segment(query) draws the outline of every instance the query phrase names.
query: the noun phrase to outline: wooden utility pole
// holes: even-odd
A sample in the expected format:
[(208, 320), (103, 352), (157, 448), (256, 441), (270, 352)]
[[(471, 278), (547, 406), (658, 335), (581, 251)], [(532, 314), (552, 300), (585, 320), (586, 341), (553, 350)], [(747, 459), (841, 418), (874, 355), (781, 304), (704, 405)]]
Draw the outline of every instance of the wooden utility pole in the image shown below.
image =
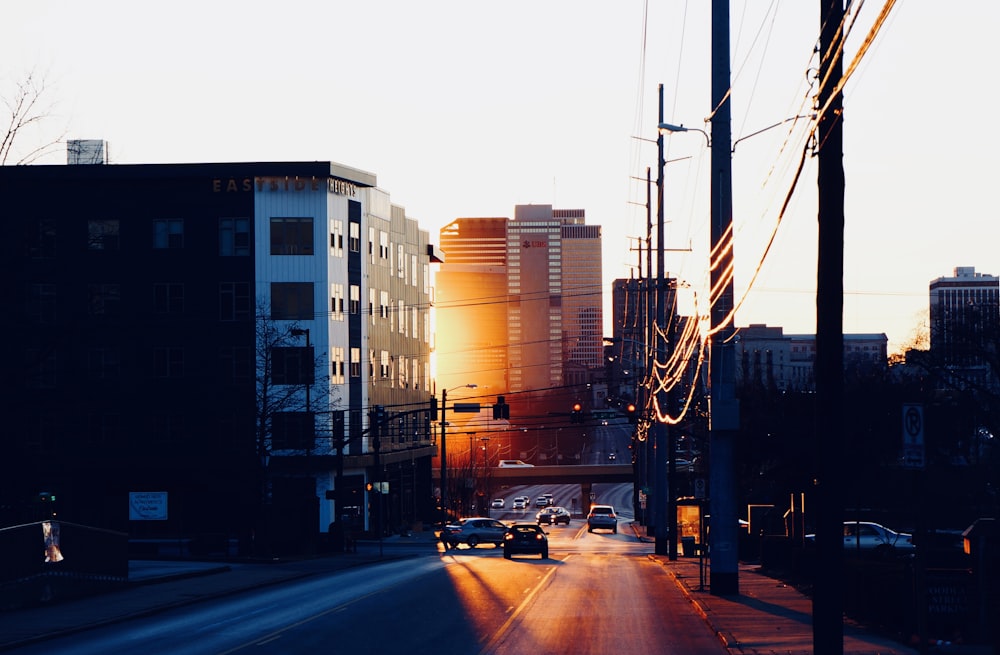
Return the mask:
[(819, 111), (816, 139), (818, 154), (818, 218), (816, 399), (817, 403), (816, 465), (817, 469), (816, 504), (816, 563), (814, 572), (813, 629), (814, 652), (819, 655), (841, 655), (843, 651), (843, 519), (842, 484), (844, 452), (843, 404), (843, 253), (845, 176), (843, 166), (843, 98), (838, 86), (843, 76), (843, 0), (820, 0), (820, 84), (817, 99)]

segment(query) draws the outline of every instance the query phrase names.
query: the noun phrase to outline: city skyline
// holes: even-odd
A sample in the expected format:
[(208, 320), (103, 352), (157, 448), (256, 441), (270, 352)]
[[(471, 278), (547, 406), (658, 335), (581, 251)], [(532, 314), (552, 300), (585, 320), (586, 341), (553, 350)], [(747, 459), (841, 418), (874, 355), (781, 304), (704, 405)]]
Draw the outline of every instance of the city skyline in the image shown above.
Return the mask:
[[(183, 2), (141, 10), (124, 2), (105, 0), (83, 6), (57, 1), (17, 5), (8, 10), (9, 34), (0, 47), (3, 98), (27, 70), (46, 74), (55, 108), (45, 128), (22, 138), (107, 138), (113, 163), (334, 160), (375, 174), (381, 187), (431, 234), (460, 216), (509, 216), (518, 203), (580, 208), (604, 233), (605, 308), (610, 301), (611, 280), (635, 274), (635, 239), (645, 234), (645, 173), (655, 166), (657, 84), (664, 83), (665, 121), (708, 130), (708, 3), (625, 3), (612, 12), (597, 2), (508, 3), (501, 9), (449, 1), (419, 6), (385, 0), (359, 4), (306, 3), (284, 13), (258, 3), (196, 5)], [(991, 130), (963, 131), (980, 107), (995, 104), (997, 90), (977, 83), (1000, 9), (985, 3), (959, 3), (943, 16), (926, 4), (898, 3), (845, 87), (846, 216), (844, 330), (851, 333), (885, 332), (895, 353), (928, 318), (928, 283), (964, 265), (990, 275), (1000, 272), (988, 214), (988, 158), (1000, 136)], [(815, 226), (815, 161), (808, 156), (768, 258), (760, 263), (804, 146), (807, 118), (754, 134), (791, 116), (810, 114), (808, 75), (818, 31), (818, 2), (732, 6), (732, 44), (736, 293), (741, 299), (757, 268), (760, 274), (736, 315), (736, 325), (767, 323), (795, 333), (814, 332)], [(668, 273), (699, 290), (707, 277), (707, 148), (699, 133), (666, 136), (668, 166), (665, 177)], [(881, 8), (864, 6), (848, 43), (847, 62), (852, 62)], [(38, 163), (65, 163), (65, 147)], [(944, 22), (963, 26), (945, 34)]]

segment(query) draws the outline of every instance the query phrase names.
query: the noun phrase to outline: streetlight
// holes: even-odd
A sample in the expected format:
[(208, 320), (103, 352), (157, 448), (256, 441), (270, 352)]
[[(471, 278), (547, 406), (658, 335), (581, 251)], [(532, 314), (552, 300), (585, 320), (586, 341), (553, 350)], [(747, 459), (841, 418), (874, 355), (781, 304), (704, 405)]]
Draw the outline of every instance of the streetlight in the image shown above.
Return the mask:
[(447, 463), (446, 434), (447, 420), (446, 416), (447, 410), (447, 392), (462, 388), (476, 389), (479, 385), (472, 383), (469, 384), (459, 385), (450, 389), (442, 390), (441, 418), (441, 451), (440, 472), (441, 494), (441, 502), (443, 515), (442, 522), (442, 528), (447, 522), (448, 518), (447, 514), (448, 504), (447, 471)]

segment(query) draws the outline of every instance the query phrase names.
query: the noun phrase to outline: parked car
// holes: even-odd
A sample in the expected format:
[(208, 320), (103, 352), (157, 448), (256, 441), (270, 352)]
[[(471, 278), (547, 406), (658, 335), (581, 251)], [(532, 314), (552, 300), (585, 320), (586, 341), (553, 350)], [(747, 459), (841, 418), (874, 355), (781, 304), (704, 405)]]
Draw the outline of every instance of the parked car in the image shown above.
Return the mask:
[(530, 523), (514, 523), (507, 529), (503, 543), (504, 557), (510, 560), (513, 554), (530, 554), (539, 553), (542, 559), (548, 559), (548, 543), (546, 534), (539, 525)]
[[(908, 533), (898, 532), (877, 523), (865, 521), (845, 521), (843, 525), (843, 544), (848, 554), (852, 551), (883, 557), (909, 554), (916, 550), (912, 535)], [(815, 534), (808, 534), (804, 536), (807, 543), (815, 544)]]
[(498, 467), (501, 468), (526, 468), (533, 467), (534, 465), (524, 462), (521, 460), (500, 460)]
[(613, 533), (617, 533), (617, 517), (613, 506), (609, 505), (592, 505), (588, 517), (588, 532), (592, 532), (596, 529), (610, 529)]
[(568, 510), (560, 506), (551, 506), (543, 509), (536, 514), (536, 522), (540, 525), (544, 523), (549, 525), (563, 523), (566, 525), (570, 525), (571, 514)]
[(512, 509), (517, 510), (523, 510), (527, 508), (530, 500), (529, 498), (520, 496), (513, 499), (512, 504)]
[(491, 507), (496, 509), (499, 508), (504, 508), (505, 502), (503, 498), (496, 498), (491, 502)]
[(447, 524), (442, 531), (440, 537), (446, 548), (456, 548), (460, 544), (465, 543), (471, 548), (475, 548), (481, 543), (491, 543), (498, 546), (502, 544), (508, 527), (498, 520), (487, 518), (475, 517), (461, 519), (456, 522)]

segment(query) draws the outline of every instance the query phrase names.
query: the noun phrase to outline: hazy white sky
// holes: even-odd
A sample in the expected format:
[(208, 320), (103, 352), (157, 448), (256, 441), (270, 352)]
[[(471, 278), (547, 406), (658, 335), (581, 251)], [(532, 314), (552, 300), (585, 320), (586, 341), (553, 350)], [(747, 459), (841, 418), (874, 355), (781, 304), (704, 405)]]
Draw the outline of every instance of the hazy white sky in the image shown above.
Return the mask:
[[(46, 72), (57, 107), (45, 129), (72, 138), (106, 138), (114, 163), (294, 160), (331, 160), (375, 173), (381, 187), (431, 234), (458, 216), (513, 216), (513, 205), (534, 203), (586, 209), (588, 223), (603, 225), (606, 278), (627, 277), (636, 260), (632, 238), (645, 235), (645, 183), (646, 167), (656, 168), (656, 136), (658, 83), (665, 86), (665, 121), (708, 130), (710, 30), (709, 0), (512, 0), (499, 4), (465, 0), (306, 0), (284, 5), (254, 0), (151, 3), (112, 0), (39, 0), (5, 4), (0, 45), (0, 93), (9, 98), (10, 85), (31, 69)], [(992, 77), (1000, 4), (986, 0), (899, 1), (845, 89), (846, 232), (845, 237), (845, 332), (886, 332), (892, 349), (905, 344), (926, 320), (928, 283), (962, 265), (1000, 275), (999, 227), (992, 197), (999, 137), (992, 121), (1000, 94)], [(758, 265), (761, 272), (737, 315), (737, 324), (766, 323), (793, 333), (815, 331), (816, 160), (809, 157), (769, 256), (760, 262), (804, 146), (803, 131), (788, 123), (738, 143), (733, 156), (737, 295), (742, 297)], [(811, 110), (809, 88), (819, 27), (819, 0), (732, 0), (733, 139)], [(665, 182), (669, 273), (700, 290), (707, 279), (709, 153), (700, 133), (669, 136)], [(856, 20), (846, 58), (851, 61), (884, 3), (867, 0)], [(64, 163), (61, 152), (39, 163)]]

